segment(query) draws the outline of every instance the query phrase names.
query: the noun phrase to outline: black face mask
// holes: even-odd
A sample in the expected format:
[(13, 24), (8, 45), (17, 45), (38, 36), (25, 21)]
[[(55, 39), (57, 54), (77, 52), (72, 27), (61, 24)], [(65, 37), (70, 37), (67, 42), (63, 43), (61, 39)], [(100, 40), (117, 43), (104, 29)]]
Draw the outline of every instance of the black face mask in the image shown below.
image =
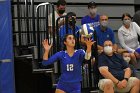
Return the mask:
[(62, 14), (66, 11), (64, 10), (58, 10), (59, 13)]
[(76, 20), (72, 20), (74, 21), (70, 20), (69, 23), (71, 25), (72, 25), (76, 24)]

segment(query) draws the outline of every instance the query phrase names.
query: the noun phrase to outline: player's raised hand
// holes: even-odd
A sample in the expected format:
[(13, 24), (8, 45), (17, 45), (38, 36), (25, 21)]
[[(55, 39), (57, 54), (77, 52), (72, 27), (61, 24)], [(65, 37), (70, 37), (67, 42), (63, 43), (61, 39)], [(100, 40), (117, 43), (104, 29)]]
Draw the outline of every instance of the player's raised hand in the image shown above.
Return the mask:
[(91, 40), (93, 39), (89, 39), (89, 38), (85, 40), (85, 45), (86, 43), (87, 48), (86, 52), (89, 53), (91, 53), (91, 49), (92, 45), (96, 42)]
[(85, 44), (86, 44), (88, 48), (89, 45), (89, 47), (93, 45), (96, 41), (93, 41), (93, 40), (89, 38), (85, 40)]
[(42, 44), (46, 52), (50, 52), (49, 51), (51, 48), (52, 46), (53, 45), (48, 43), (48, 39), (44, 39), (46, 40), (43, 40)]

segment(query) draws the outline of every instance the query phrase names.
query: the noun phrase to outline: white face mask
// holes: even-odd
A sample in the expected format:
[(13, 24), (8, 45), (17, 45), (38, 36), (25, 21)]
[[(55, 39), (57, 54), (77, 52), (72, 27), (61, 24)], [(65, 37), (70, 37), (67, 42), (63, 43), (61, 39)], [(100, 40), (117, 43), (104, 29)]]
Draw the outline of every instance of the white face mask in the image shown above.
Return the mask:
[(123, 23), (126, 25), (130, 25), (131, 21), (132, 20), (126, 19), (128, 20), (123, 20)]
[(95, 15), (97, 11), (97, 8), (92, 8), (94, 9), (89, 9), (89, 11), (91, 15)]
[(128, 64), (130, 62), (131, 58), (129, 57), (123, 57), (123, 58)]
[(107, 54), (113, 53), (111, 52), (113, 51), (111, 46), (105, 46), (104, 48), (104, 52)]
[(101, 25), (104, 27), (107, 27), (108, 23), (108, 21), (101, 21)]

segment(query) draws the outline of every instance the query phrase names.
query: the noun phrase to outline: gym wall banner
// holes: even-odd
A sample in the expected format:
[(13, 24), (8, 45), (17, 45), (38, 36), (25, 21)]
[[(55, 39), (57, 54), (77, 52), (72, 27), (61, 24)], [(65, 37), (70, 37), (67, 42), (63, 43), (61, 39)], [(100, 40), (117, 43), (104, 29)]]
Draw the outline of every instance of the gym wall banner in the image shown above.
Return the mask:
[(0, 93), (15, 93), (15, 87), (14, 72), (14, 68), (13, 55), (13, 51), (12, 34), (12, 25), (11, 8), (11, 0), (0, 0)]

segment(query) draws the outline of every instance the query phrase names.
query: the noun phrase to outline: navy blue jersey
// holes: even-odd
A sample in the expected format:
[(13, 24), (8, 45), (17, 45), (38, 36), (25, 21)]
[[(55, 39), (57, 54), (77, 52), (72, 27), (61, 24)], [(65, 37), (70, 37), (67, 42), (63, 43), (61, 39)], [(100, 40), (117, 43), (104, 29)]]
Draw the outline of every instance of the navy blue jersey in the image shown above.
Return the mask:
[(72, 57), (70, 57), (66, 51), (62, 51), (58, 52), (52, 56), (47, 60), (43, 60), (42, 64), (45, 65), (53, 64), (55, 62), (59, 60), (60, 60), (61, 68), (61, 73), (60, 80), (58, 81), (62, 82), (66, 82), (71, 83), (78, 82), (82, 80), (81, 71), (82, 62), (84, 59), (85, 55), (85, 51), (81, 49), (77, 50), (76, 49)]
[[(124, 78), (124, 69), (128, 68), (128, 64), (124, 61), (121, 55), (117, 54), (113, 54), (113, 56), (108, 56), (103, 53), (99, 56), (98, 63), (98, 67), (107, 66), (110, 73), (115, 77), (120, 80), (123, 80)], [(103, 78), (102, 76), (101, 78)]]

